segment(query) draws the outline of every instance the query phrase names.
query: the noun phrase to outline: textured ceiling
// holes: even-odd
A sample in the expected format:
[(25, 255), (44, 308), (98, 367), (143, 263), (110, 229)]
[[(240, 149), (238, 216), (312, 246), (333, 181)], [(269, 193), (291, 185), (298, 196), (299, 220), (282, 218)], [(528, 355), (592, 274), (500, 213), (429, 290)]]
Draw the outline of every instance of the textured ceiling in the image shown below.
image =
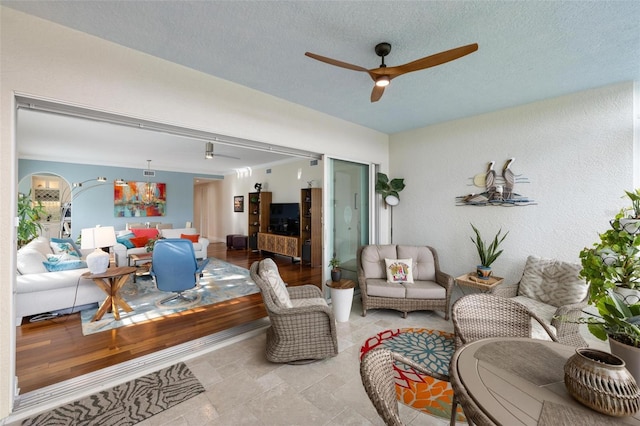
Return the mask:
[[(272, 95), (378, 131), (390, 134), (614, 83), (640, 79), (640, 1), (393, 1), (0, 1), (1, 4)], [(422, 57), (471, 43), (479, 43), (478, 51), (457, 60), (432, 68), (407, 74), (394, 79), (379, 102), (371, 103), (369, 99), (373, 83), (367, 74), (329, 65), (304, 56), (307, 51), (367, 68), (377, 68), (381, 61), (372, 48), (381, 41), (392, 43), (392, 51), (385, 61), (389, 66), (400, 65)]]

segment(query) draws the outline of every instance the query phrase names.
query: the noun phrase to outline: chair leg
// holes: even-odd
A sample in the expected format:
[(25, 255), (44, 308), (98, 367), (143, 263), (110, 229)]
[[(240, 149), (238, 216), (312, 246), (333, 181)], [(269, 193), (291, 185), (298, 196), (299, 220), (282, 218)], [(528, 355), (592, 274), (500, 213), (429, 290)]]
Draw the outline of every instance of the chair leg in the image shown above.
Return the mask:
[(450, 426), (455, 426), (456, 421), (457, 401), (454, 394), (453, 400), (452, 398), (451, 415), (450, 422)]
[(197, 296), (193, 297), (189, 297), (185, 296), (183, 292), (178, 292), (162, 300), (158, 303), (162, 305), (168, 302), (178, 299), (188, 302), (192, 302), (196, 300)]

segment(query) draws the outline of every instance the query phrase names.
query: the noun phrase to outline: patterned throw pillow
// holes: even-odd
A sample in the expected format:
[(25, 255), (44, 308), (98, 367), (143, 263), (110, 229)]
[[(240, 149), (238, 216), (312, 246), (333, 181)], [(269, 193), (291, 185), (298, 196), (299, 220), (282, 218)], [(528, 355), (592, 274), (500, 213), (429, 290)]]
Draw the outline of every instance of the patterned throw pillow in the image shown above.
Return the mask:
[(578, 275), (581, 269), (581, 265), (576, 263), (570, 263), (554, 259), (542, 258), (534, 256), (529, 256), (527, 260), (517, 294), (545, 303), (558, 307), (563, 305), (581, 302), (587, 295), (588, 287), (584, 281), (580, 279)]
[(56, 238), (51, 238), (50, 242), (50, 246), (54, 254), (60, 254), (65, 253), (80, 259), (81, 255), (79, 250), (76, 245), (71, 238), (64, 239)]
[(44, 265), (48, 272), (54, 272), (68, 270), (88, 268), (86, 262), (79, 259), (74, 260), (70, 260), (59, 262), (43, 262)]
[(385, 258), (386, 269), (387, 275), (387, 281), (393, 283), (414, 283), (412, 270), (413, 268), (412, 259), (391, 259)]
[(259, 268), (260, 272), (259, 273), (260, 277), (270, 285), (276, 297), (275, 301), (280, 307), (292, 308), (293, 305), (290, 299), (289, 294), (284, 283), (281, 278), (278, 271), (277, 266), (272, 259), (267, 258), (261, 261)]

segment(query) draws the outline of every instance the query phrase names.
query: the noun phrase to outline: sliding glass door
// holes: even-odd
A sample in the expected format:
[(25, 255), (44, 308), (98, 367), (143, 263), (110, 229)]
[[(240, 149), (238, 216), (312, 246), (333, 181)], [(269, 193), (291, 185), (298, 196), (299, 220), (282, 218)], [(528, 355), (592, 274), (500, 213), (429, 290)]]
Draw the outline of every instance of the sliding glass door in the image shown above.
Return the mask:
[(329, 187), (329, 199), (331, 208), (327, 210), (330, 216), (330, 234), (328, 248), (329, 259), (334, 255), (340, 260), (344, 278), (356, 280), (357, 276), (356, 256), (358, 248), (369, 243), (370, 227), (371, 220), (369, 204), (370, 192), (370, 168), (368, 164), (355, 163), (336, 159), (331, 159), (329, 163), (329, 175), (333, 183)]

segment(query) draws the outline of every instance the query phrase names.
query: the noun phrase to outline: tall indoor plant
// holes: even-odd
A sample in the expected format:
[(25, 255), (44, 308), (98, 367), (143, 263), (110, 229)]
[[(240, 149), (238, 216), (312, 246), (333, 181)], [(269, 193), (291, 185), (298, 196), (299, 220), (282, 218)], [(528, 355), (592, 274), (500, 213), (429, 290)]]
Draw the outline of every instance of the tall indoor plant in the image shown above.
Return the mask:
[(489, 279), (491, 272), (491, 265), (503, 252), (503, 250), (499, 248), (509, 232), (508, 231), (503, 235), (501, 236), (502, 232), (501, 228), (494, 237), (492, 242), (488, 244), (484, 242), (478, 229), (472, 224), (470, 224), (475, 234), (475, 239), (470, 237), (476, 248), (480, 259), (480, 263), (477, 267), (477, 276), (481, 279)]
[(625, 360), (627, 367), (640, 383), (640, 291), (640, 232), (637, 227), (626, 226), (624, 220), (635, 214), (635, 207), (640, 207), (640, 192), (634, 192), (625, 191), (635, 206), (622, 209), (610, 222), (611, 228), (599, 235), (600, 239), (589, 248), (584, 248), (580, 253), (582, 268), (580, 275), (589, 286), (589, 304), (597, 309), (598, 315), (586, 319), (589, 330), (594, 336), (602, 340), (609, 339), (611, 351)]
[(17, 244), (19, 248), (26, 244), (38, 236), (40, 231), (42, 230), (42, 226), (39, 221), (44, 216), (46, 216), (45, 208), (40, 201), (32, 202), (31, 191), (27, 194), (21, 193), (18, 194), (18, 204), (17, 215), (18, 219), (17, 234)]

